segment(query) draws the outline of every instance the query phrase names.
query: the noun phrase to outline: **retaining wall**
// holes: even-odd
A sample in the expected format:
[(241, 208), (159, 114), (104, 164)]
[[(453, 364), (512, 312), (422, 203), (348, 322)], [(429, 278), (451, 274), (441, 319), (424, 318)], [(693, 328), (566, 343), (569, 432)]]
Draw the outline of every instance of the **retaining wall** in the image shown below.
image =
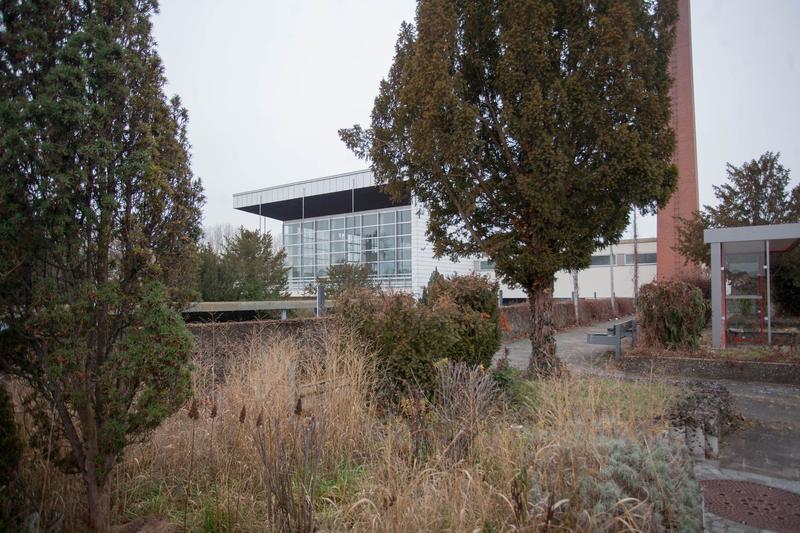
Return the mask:
[(731, 361), (720, 359), (709, 359), (682, 357), (657, 357), (623, 356), (623, 366), (626, 372), (641, 374), (668, 375), (705, 379), (725, 379), (737, 381), (800, 385), (800, 365), (786, 363)]

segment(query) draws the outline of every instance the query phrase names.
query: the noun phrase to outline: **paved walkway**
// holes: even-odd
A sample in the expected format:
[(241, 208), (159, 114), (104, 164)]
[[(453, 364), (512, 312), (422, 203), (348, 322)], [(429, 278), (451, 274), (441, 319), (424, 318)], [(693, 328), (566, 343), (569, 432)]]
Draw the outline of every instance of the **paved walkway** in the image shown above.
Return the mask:
[[(586, 334), (592, 332), (604, 332), (614, 321), (610, 321), (589, 326), (576, 327), (561, 332), (556, 335), (557, 343), (557, 353), (560, 359), (568, 364), (571, 371), (581, 373), (602, 374), (607, 373), (623, 375), (620, 371), (609, 364), (608, 352), (611, 347), (604, 345), (594, 345), (586, 343)], [(498, 355), (502, 354), (503, 348), (509, 348), (509, 359), (513, 367), (522, 370), (526, 370), (531, 351), (530, 342), (527, 338), (504, 343)], [(623, 339), (623, 350), (630, 345), (630, 339)]]
[[(701, 461), (695, 467), (699, 479), (741, 479), (769, 485), (800, 493), (800, 387), (784, 385), (717, 380), (730, 390), (739, 411), (745, 419), (743, 427), (722, 438), (719, 461)], [(574, 373), (624, 378), (629, 376), (614, 366), (608, 346), (586, 344), (586, 334), (592, 332), (603, 332), (613, 322), (607, 322), (565, 330), (557, 335), (557, 354)], [(522, 370), (526, 369), (530, 353), (530, 342), (526, 339), (503, 343), (509, 350), (509, 360), (513, 366)], [(719, 532), (758, 531), (707, 513), (707, 524), (710, 531)], [(623, 340), (623, 354), (629, 342)], [(665, 376), (665, 379), (678, 380), (685, 379)]]

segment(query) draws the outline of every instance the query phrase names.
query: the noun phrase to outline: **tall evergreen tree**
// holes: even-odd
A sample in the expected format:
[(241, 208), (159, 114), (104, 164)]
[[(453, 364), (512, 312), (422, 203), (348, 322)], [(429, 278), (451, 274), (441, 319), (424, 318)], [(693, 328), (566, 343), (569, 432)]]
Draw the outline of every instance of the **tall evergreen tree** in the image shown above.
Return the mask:
[[(151, 34), (151, 17), (157, 8), (156, 0), (44, 1), (19, 0), (0, 3), (0, 176), (0, 307), (2, 370), (24, 377), (36, 393), (32, 399), (55, 413), (54, 429), (68, 444), (67, 454), (58, 460), (82, 476), (87, 490), (90, 529), (100, 531), (109, 530), (109, 474), (127, 444), (143, 436), (183, 403), (188, 396), (191, 340), (175, 307), (182, 304), (190, 288), (186, 282), (200, 234), (202, 188), (191, 172), (186, 131), (187, 114), (177, 98), (165, 98), (163, 69)], [(47, 426), (49, 416), (35, 418)]]
[(791, 212), (791, 199), (788, 189), (790, 178), (789, 170), (779, 163), (780, 154), (767, 151), (758, 158), (744, 163), (739, 167), (726, 163), (727, 182), (719, 186), (713, 186), (714, 194), (718, 202), (717, 207), (705, 206), (708, 217), (718, 227), (749, 225), (779, 224), (795, 220), (797, 214)]
[(222, 257), (224, 268), (228, 270), (233, 279), (233, 285), (230, 289), (226, 299), (235, 300), (262, 300), (278, 298), (284, 295), (287, 288), (288, 271), (285, 265), (286, 254), (285, 250), (274, 252), (272, 235), (268, 232), (262, 233), (240, 227), (237, 233), (232, 237), (226, 240)]
[(585, 269), (595, 248), (620, 240), (633, 205), (646, 212), (665, 204), (674, 188), (677, 174), (671, 162), (675, 138), (669, 127), (671, 81), (668, 67), (677, 13), (675, 1), (481, 0), (477, 1), (419, 0), (415, 25), (402, 24), (389, 76), (382, 82), (373, 108), (371, 128), (342, 130), (340, 136), (357, 155), (370, 160), (377, 181), (396, 195), (408, 187), (431, 214), (427, 232), (437, 254), (458, 257), (484, 255), (492, 259), (504, 281), (523, 286), (530, 302), (532, 354), (529, 369), (542, 376), (558, 370), (551, 305), (554, 276), (560, 269)]

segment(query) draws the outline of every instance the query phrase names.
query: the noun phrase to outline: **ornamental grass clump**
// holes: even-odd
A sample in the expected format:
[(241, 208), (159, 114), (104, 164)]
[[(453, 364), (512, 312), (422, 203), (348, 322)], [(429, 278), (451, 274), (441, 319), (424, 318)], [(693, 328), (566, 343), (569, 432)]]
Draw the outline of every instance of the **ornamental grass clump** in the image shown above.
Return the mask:
[[(664, 417), (678, 392), (671, 386), (655, 382), (630, 382), (595, 377), (522, 381), (510, 376), (515, 401), (507, 402), (492, 371), (445, 359), (433, 365), (433, 390), (429, 395), (416, 387), (388, 409), (376, 402), (375, 356), (351, 330), (325, 331), (311, 348), (296, 338), (259, 335), (224, 345), (225, 379), (217, 381), (199, 353), (192, 384), (196, 408), (175, 412), (143, 442), (133, 444), (122, 459), (113, 482), (112, 523), (118, 524), (152, 516), (191, 531), (584, 531), (695, 531), (698, 491), (685, 455), (666, 437), (669, 421)], [(29, 495), (16, 501), (23, 517), (38, 511), (47, 529), (61, 516), (64, 531), (80, 530), (85, 508), (78, 482), (57, 470), (41, 470), (48, 464), (27, 449), (19, 473)], [(302, 414), (295, 415), (292, 399), (303, 395)], [(291, 388), (292, 364), (299, 381)], [(31, 424), (28, 419), (18, 425), (23, 432)]]
[(637, 318), (642, 340), (646, 345), (672, 349), (693, 349), (699, 346), (702, 331), (706, 325), (707, 313), (707, 304), (700, 289), (682, 281), (655, 281), (641, 287), (636, 304)]
[(262, 464), (262, 475), (267, 492), (266, 499), (267, 518), (270, 525), (275, 531), (291, 531), (301, 533), (311, 533), (317, 530), (314, 514), (318, 490), (320, 464), (326, 429), (324, 420), (319, 422), (314, 418), (273, 416), (265, 424), (263, 412), (256, 423), (256, 431), (259, 457)]

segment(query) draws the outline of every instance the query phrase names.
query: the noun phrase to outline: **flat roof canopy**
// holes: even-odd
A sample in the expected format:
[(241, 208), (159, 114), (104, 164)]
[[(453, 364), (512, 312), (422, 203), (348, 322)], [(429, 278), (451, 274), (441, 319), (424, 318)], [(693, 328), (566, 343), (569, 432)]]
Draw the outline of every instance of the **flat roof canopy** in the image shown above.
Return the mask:
[(375, 186), (314, 195), (271, 202), (259, 203), (238, 207), (239, 210), (283, 221), (341, 214), (410, 205), (410, 196), (396, 202), (387, 194), (380, 190)]
[(708, 229), (704, 231), (704, 240), (705, 244), (716, 243), (727, 243), (751, 241), (770, 241), (770, 251), (775, 252), (787, 251), (796, 245), (800, 240), (800, 223), (791, 223), (787, 224), (764, 225)]
[(284, 185), (233, 194), (233, 208), (283, 221), (341, 214), (410, 205), (410, 193), (396, 201), (378, 187), (371, 171), (369, 169), (295, 182)]

